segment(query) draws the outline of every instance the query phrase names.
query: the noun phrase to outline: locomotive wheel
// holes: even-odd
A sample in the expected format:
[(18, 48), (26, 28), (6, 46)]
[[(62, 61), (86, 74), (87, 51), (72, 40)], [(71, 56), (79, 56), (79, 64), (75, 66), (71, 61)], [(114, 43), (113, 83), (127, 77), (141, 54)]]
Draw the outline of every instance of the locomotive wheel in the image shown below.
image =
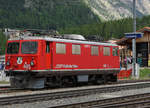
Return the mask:
[(96, 77), (96, 84), (105, 84), (107, 81), (105, 76), (104, 75), (100, 77)]
[(61, 87), (67, 87), (67, 85), (68, 79), (66, 78), (62, 78), (61, 83)]
[(112, 81), (113, 82), (117, 82), (117, 75), (113, 75), (112, 78), (111, 82)]
[(69, 77), (63, 77), (61, 80), (61, 87), (70, 87), (74, 86), (74, 82), (73, 78)]

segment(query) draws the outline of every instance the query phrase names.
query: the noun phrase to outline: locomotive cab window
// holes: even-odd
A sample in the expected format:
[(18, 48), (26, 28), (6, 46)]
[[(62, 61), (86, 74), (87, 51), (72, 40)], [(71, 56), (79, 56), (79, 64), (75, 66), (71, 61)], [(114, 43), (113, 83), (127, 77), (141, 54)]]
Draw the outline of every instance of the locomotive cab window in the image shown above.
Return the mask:
[(98, 46), (91, 46), (91, 55), (93, 55), (98, 56), (99, 54)]
[(24, 41), (26, 42), (22, 42), (21, 47), (21, 53), (24, 54), (33, 54), (37, 53), (38, 43), (34, 41)]
[(19, 52), (19, 42), (10, 42), (12, 43), (8, 43), (7, 50), (7, 54), (18, 54)]
[(118, 48), (113, 48), (113, 56), (118, 56)]
[(106, 56), (110, 56), (110, 47), (104, 47), (103, 50), (103, 55)]
[(59, 54), (66, 54), (66, 45), (62, 43), (56, 43), (56, 53)]
[(80, 55), (81, 53), (81, 49), (80, 45), (72, 45), (72, 54)]
[(50, 51), (50, 42), (46, 42), (46, 53), (49, 53)]

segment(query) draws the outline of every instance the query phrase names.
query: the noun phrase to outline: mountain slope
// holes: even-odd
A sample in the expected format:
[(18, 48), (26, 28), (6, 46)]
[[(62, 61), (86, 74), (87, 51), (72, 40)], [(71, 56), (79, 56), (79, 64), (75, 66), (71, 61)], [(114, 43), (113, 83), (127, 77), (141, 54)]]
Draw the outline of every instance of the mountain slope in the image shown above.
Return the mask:
[[(14, 28), (22, 28), (53, 29), (60, 29), (69, 27), (82, 25), (87, 24), (97, 23), (102, 22), (99, 20), (113, 20), (128, 17), (132, 17), (132, 0), (0, 0), (0, 28), (7, 28), (5, 27)], [(150, 0), (137, 0), (137, 16), (141, 17), (144, 15), (149, 15), (150, 13)]]
[[(132, 12), (133, 0), (84, 0), (84, 1), (92, 10), (92, 11), (98, 15), (99, 15), (100, 18), (104, 20), (111, 20), (123, 18), (128, 17), (132, 17)], [(136, 6), (137, 10), (137, 16), (140, 17), (144, 16), (145, 15), (150, 15), (150, 0), (136, 0), (137, 2)]]
[(88, 6), (81, 0), (36, 0), (0, 0), (0, 28), (8, 27), (13, 28), (29, 28), (48, 29), (56, 29), (63, 28), (71, 26), (75, 26), (85, 24), (89, 24), (95, 22), (99, 22), (99, 20), (98, 16), (94, 14)]

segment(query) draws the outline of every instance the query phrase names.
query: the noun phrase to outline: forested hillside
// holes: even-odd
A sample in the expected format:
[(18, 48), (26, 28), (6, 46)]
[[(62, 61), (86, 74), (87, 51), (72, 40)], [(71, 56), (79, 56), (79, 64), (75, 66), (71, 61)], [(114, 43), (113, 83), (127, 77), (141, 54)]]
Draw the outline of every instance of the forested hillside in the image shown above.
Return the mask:
[(0, 0), (0, 28), (7, 28), (5, 27), (14, 28), (32, 28), (37, 29), (35, 28), (42, 29), (56, 29), (81, 25), (84, 24), (90, 24), (94, 22), (99, 22), (99, 18), (91, 11), (89, 7), (87, 7), (85, 3), (81, 0), (61, 0), (61, 3), (60, 0), (17, 0)]
[(6, 37), (0, 29), (0, 55), (3, 54), (4, 54), (6, 45), (7, 38)]
[[(133, 31), (133, 19), (129, 18), (125, 18), (127, 19), (116, 20), (104, 22), (92, 24), (87, 24), (83, 25), (70, 28), (62, 29), (59, 31), (63, 34), (67, 34), (72, 33), (77, 34), (81, 34), (87, 37), (94, 36), (92, 35), (97, 35), (99, 37), (103, 37), (104, 40), (107, 40), (113, 38), (122, 38), (124, 35), (124, 33), (131, 32)], [(150, 16), (145, 16), (142, 18), (137, 18), (137, 30), (138, 30), (144, 27), (145, 26), (146, 26), (150, 27)]]

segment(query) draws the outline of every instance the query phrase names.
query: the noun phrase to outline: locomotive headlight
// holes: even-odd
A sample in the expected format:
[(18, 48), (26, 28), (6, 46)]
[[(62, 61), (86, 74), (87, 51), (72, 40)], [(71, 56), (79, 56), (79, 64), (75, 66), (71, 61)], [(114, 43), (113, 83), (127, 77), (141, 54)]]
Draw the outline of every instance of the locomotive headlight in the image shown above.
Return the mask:
[(30, 64), (32, 66), (34, 66), (34, 61), (31, 61)]
[(8, 60), (6, 63), (7, 66), (10, 66), (10, 62)]
[(35, 62), (34, 57), (32, 57), (32, 59), (30, 63), (31, 66), (35, 66), (36, 64), (36, 60)]
[(33, 59), (30, 63), (31, 66), (35, 66), (36, 65), (36, 61), (34, 60)]
[(7, 61), (6, 64), (8, 66), (10, 66), (10, 56), (9, 56)]

